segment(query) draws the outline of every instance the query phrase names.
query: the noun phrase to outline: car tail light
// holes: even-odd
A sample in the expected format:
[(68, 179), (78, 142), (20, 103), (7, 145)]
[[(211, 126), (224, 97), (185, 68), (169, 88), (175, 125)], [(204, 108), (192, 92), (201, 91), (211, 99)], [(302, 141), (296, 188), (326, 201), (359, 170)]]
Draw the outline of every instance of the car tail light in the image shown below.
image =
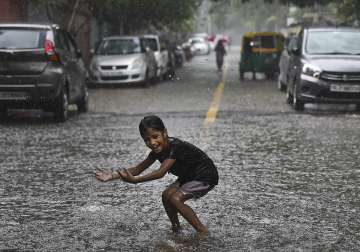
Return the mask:
[(55, 48), (53, 42), (49, 40), (45, 40), (45, 46), (44, 44), (45, 52), (46, 56), (47, 56), (49, 61), (56, 62), (60, 62), (60, 59), (58, 54), (56, 53)]

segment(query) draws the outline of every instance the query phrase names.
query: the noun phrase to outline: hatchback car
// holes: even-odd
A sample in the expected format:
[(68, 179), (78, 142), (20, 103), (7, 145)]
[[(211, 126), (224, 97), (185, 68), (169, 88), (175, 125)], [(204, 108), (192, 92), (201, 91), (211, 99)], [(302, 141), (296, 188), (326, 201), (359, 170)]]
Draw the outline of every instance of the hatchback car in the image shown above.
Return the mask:
[(113, 36), (104, 38), (97, 49), (90, 64), (90, 83), (97, 85), (119, 84), (128, 83), (141, 83), (148, 85), (156, 76), (157, 66), (155, 57), (153, 51), (149, 48), (145, 46), (145, 42), (142, 37), (134, 36)]
[(88, 107), (88, 93), (85, 80), (87, 72), (79, 50), (70, 34), (56, 25), (20, 24), (0, 24), (0, 109), (2, 114), (6, 114), (8, 108), (40, 108), (54, 112), (56, 118), (61, 121), (65, 121), (68, 117), (68, 103), (76, 103), (79, 111), (87, 111)]
[(192, 55), (205, 55), (210, 54), (211, 50), (209, 42), (204, 38), (200, 37), (193, 37), (189, 39), (191, 46), (190, 48)]
[(360, 41), (360, 30), (355, 28), (333, 27), (335, 28), (306, 28), (301, 31), (297, 39), (297, 43), (292, 44), (290, 50), (291, 53), (289, 61), (289, 75), (287, 89), (287, 99), (288, 103), (292, 104), (295, 110), (303, 110), (306, 103), (351, 103), (356, 104), (357, 109), (360, 110), (360, 44), (356, 41)]

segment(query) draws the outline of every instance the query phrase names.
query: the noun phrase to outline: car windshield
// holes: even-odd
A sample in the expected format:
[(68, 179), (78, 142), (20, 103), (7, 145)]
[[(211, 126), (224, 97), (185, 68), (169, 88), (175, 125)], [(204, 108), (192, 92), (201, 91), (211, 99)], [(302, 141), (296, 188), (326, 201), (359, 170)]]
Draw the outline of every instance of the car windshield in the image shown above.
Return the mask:
[(205, 43), (205, 40), (202, 38), (192, 38), (191, 41), (192, 44), (203, 43)]
[(132, 38), (128, 39), (110, 39), (103, 41), (98, 49), (97, 54), (102, 55), (119, 55), (130, 54), (141, 53), (141, 51), (140, 40), (136, 38)]
[(43, 48), (45, 39), (46, 31), (42, 30), (18, 29), (0, 28), (0, 49), (34, 49)]
[(360, 41), (360, 32), (354, 31), (311, 31), (308, 35), (305, 51), (309, 54), (360, 54), (360, 44), (357, 42)]
[(253, 40), (255, 41), (254, 46), (256, 48), (274, 48), (276, 47), (275, 42), (275, 37), (273, 36), (258, 36)]
[(145, 46), (145, 47), (149, 47), (151, 50), (155, 51), (155, 52), (159, 50), (157, 42), (157, 40), (153, 38), (145, 38), (144, 40), (143, 38), (143, 42)]

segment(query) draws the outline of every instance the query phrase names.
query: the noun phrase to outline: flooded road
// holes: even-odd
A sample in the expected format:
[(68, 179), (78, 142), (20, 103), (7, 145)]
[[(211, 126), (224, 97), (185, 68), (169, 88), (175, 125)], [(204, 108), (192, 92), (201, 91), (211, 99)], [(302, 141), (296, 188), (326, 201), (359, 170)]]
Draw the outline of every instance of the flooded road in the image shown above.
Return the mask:
[[(360, 115), (350, 106), (310, 106), (302, 113), (294, 112), (285, 102), (285, 94), (277, 91), (275, 82), (246, 80), (242, 82), (238, 81), (237, 63), (238, 57), (235, 53), (229, 57), (225, 85), (216, 119), (213, 123), (204, 125), (205, 117), (221, 78), (215, 70), (213, 55), (196, 58), (178, 71), (177, 79), (159, 83), (148, 88), (138, 87), (91, 89), (90, 113), (72, 116), (66, 123), (56, 123), (47, 118), (14, 118), (0, 122), (0, 250), (79, 251), (360, 251), (359, 195), (360, 171)], [(169, 174), (160, 180), (134, 185), (116, 181), (104, 183), (95, 180), (94, 173), (97, 168), (114, 169), (130, 166), (143, 159), (148, 151), (137, 131), (139, 120), (148, 113), (155, 113), (163, 119), (170, 135), (191, 142), (206, 151), (218, 167), (220, 179), (218, 186), (198, 201), (188, 202), (210, 230), (210, 236), (200, 240), (196, 237), (193, 228), (181, 218), (182, 234), (173, 235), (161, 201), (161, 192), (176, 178)]]

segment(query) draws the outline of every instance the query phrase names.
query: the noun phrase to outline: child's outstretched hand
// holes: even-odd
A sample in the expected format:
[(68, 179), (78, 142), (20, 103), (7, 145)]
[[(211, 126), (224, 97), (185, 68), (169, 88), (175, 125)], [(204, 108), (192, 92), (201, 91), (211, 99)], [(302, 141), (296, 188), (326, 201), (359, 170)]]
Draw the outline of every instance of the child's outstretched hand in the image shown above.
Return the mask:
[(112, 180), (113, 176), (112, 178), (112, 171), (102, 171), (100, 170), (95, 173), (96, 179), (97, 179), (104, 182), (111, 180)]
[(136, 178), (126, 169), (122, 169), (119, 173), (121, 177), (122, 180), (127, 182), (130, 183), (135, 183), (133, 184), (137, 183)]

